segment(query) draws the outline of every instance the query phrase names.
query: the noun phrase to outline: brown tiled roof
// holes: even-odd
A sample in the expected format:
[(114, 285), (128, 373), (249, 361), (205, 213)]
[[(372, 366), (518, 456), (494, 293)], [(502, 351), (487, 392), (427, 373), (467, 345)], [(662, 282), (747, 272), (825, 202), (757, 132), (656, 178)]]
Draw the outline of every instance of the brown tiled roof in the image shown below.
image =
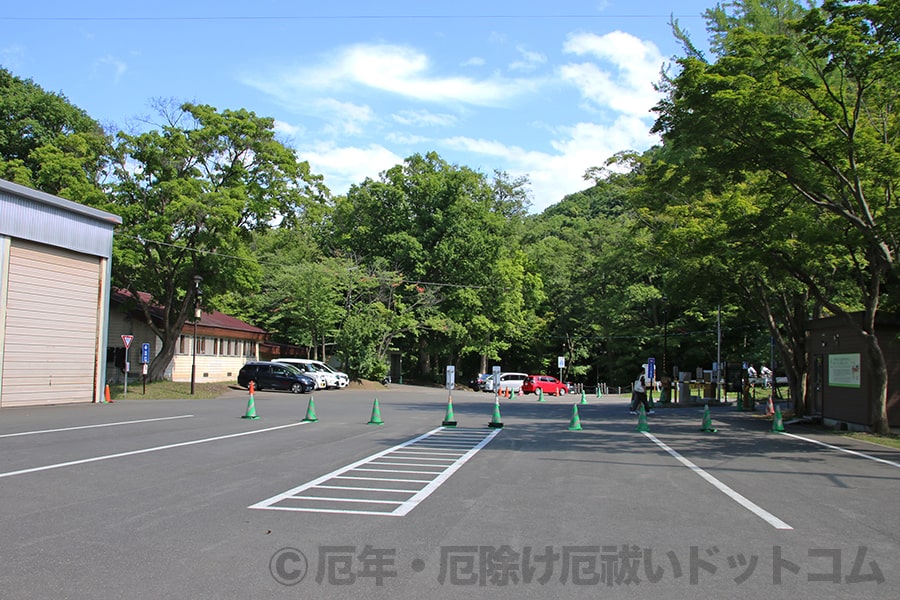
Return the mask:
[[(237, 318), (218, 311), (202, 312), (197, 325), (201, 327), (216, 328), (255, 334), (267, 334), (265, 330), (247, 323)], [(111, 291), (111, 301), (126, 305), (132, 298), (130, 292), (114, 287)], [(141, 291), (139, 295), (141, 300), (150, 304), (150, 313), (155, 317), (161, 317), (162, 313), (160, 305), (154, 302), (151, 295)], [(193, 324), (192, 319), (188, 323)]]

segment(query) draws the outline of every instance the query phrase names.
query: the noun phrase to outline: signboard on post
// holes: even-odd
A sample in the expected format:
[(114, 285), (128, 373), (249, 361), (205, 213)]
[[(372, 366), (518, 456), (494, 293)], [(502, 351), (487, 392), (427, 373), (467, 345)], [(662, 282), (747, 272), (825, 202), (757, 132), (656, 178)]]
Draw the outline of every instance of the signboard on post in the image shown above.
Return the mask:
[(655, 380), (655, 358), (653, 357), (648, 358), (646, 378), (650, 381)]
[(135, 336), (127, 334), (122, 334), (121, 338), (125, 347), (125, 356), (124, 371), (125, 371), (123, 395), (127, 397), (128, 381), (128, 376), (130, 369), (130, 365), (128, 351)]
[(450, 365), (446, 366), (446, 386), (448, 390), (453, 390), (455, 383), (455, 367)]
[(150, 360), (150, 343), (143, 343), (141, 347), (141, 358), (140, 362), (143, 364), (149, 364)]

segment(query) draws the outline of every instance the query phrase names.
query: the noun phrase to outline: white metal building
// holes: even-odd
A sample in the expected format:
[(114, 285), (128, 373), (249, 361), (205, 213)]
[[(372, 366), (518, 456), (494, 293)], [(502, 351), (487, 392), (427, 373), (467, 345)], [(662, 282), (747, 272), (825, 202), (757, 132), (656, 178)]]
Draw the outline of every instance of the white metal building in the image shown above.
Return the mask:
[(0, 407), (100, 401), (105, 383), (106, 351), (113, 229), (123, 221), (118, 216), (0, 179)]

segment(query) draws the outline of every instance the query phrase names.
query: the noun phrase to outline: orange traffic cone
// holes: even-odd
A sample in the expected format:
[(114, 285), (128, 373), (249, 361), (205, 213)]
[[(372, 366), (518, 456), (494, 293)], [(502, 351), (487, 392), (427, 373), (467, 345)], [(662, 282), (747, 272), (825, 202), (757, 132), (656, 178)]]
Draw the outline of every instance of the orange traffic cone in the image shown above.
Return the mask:
[(775, 412), (774, 409), (773, 400), (771, 396), (770, 397), (768, 401), (768, 405), (766, 415), (769, 416), (774, 416)]
[(104, 399), (106, 403), (115, 403), (111, 400), (110, 389), (108, 383), (105, 387), (104, 395)]

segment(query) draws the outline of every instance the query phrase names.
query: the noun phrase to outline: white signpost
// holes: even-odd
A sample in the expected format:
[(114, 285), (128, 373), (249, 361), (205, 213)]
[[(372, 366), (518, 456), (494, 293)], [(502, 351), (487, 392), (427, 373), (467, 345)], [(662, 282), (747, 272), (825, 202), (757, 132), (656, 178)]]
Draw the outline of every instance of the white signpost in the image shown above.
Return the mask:
[(124, 385), (123, 396), (127, 396), (127, 390), (128, 376), (130, 368), (129, 353), (129, 349), (134, 337), (133, 335), (123, 334), (121, 337), (125, 347), (125, 361), (124, 365), (125, 371), (125, 381)]

